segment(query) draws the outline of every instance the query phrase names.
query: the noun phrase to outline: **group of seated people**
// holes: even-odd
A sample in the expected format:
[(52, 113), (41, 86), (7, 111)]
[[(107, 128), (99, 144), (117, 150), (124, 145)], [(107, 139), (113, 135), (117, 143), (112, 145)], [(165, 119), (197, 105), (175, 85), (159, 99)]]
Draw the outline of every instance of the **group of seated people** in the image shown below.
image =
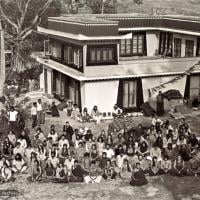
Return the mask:
[[(73, 104), (69, 104), (67, 110), (68, 116), (72, 117), (71, 118), (81, 122), (92, 122), (92, 121), (97, 123), (101, 122), (102, 118), (103, 117), (101, 112), (99, 111), (98, 106), (95, 105), (92, 110), (90, 115), (89, 113), (87, 107), (83, 108), (82, 113), (77, 105), (78, 104), (71, 105)], [(117, 105), (118, 104), (115, 104), (112, 111), (112, 116), (115, 118), (121, 116), (123, 112)]]
[(146, 130), (140, 123), (134, 131), (128, 131), (126, 127), (119, 131), (115, 129), (111, 132), (107, 134), (103, 129), (96, 137), (91, 130), (86, 128), (73, 129), (68, 121), (64, 126), (62, 133), (57, 133), (55, 125), (51, 125), (48, 136), (45, 136), (41, 128), (38, 126), (32, 141), (27, 130), (23, 131), (17, 139), (15, 133), (10, 130), (4, 141), (1, 143), (2, 147), (0, 162), (1, 182), (13, 181), (15, 174), (28, 172), (32, 175), (28, 179), (28, 181), (41, 181), (59, 183), (79, 182), (92, 183), (99, 183), (103, 180), (123, 179), (130, 182), (131, 186), (141, 186), (148, 183), (146, 176), (158, 176), (166, 174), (176, 176), (200, 176), (200, 143), (195, 135), (191, 131), (188, 123), (183, 119), (179, 124), (173, 125), (167, 120), (163, 123), (159, 118), (154, 117), (150, 128)]

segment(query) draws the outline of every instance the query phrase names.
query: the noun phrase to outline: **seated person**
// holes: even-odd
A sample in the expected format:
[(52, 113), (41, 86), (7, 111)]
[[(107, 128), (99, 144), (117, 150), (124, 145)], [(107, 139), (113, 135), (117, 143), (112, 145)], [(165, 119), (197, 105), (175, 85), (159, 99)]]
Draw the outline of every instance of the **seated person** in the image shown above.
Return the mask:
[(69, 155), (67, 159), (65, 160), (64, 165), (65, 166), (68, 173), (68, 176), (70, 176), (72, 172), (72, 168), (74, 165), (75, 159), (71, 157), (73, 156)]
[(188, 140), (188, 144), (191, 150), (191, 153), (193, 153), (193, 151), (194, 151), (199, 148), (197, 147), (200, 147), (200, 144), (195, 134), (191, 134), (191, 135)]
[(121, 116), (123, 112), (123, 110), (118, 107), (116, 103), (113, 108), (112, 114), (114, 118)]
[(84, 108), (82, 112), (82, 122), (90, 122), (91, 121), (91, 117), (88, 112), (87, 108)]
[(86, 152), (86, 150), (83, 144), (83, 142), (79, 142), (79, 143), (78, 147), (79, 146), (76, 150), (76, 159), (80, 161), (81, 162), (84, 157), (84, 155)]
[(185, 163), (181, 156), (179, 155), (178, 154), (176, 161), (175, 159), (172, 171), (172, 174), (176, 176), (184, 176), (185, 174)]
[(10, 168), (10, 163), (6, 158), (5, 156), (0, 156), (0, 172), (3, 167), (4, 163), (6, 163)]
[(107, 153), (105, 152), (103, 152), (102, 155), (101, 159), (100, 157), (99, 166), (102, 170), (103, 169), (105, 168), (108, 160), (111, 160), (107, 157)]
[(66, 183), (70, 182), (68, 180), (68, 174), (66, 168), (63, 164), (62, 165), (61, 163), (57, 165), (55, 178), (54, 182), (57, 183)]
[(161, 162), (161, 168), (163, 172), (163, 174), (167, 174), (171, 172), (172, 167), (172, 163), (170, 159), (169, 161), (169, 158), (166, 154)]
[(11, 157), (12, 153), (13, 147), (12, 143), (10, 142), (8, 137), (6, 137), (2, 145), (2, 151), (3, 155), (7, 157)]
[(128, 159), (124, 159), (120, 172), (120, 178), (125, 179), (130, 178), (132, 174), (132, 169), (131, 164), (130, 164)]
[(18, 143), (17, 141), (16, 146), (13, 150), (13, 155), (16, 156), (14, 155), (19, 154), (23, 157), (24, 157), (25, 150), (24, 152), (24, 150), (21, 146), (19, 142)]
[(67, 147), (67, 144), (64, 144), (62, 149), (59, 149), (59, 157), (60, 163), (64, 163), (65, 161), (68, 157), (70, 152), (69, 151)]
[(136, 151), (143, 156), (148, 156), (149, 154), (149, 148), (147, 142), (143, 141), (140, 143), (138, 150)]
[(56, 156), (55, 152), (52, 152), (50, 157), (49, 158), (50, 161), (54, 168), (55, 169), (56, 169), (58, 164), (59, 164), (59, 160)]
[(123, 164), (125, 159), (127, 159), (127, 155), (123, 153), (125, 152), (121, 151), (120, 153), (116, 158), (116, 163), (117, 167), (121, 170)]
[(158, 161), (157, 157), (153, 157), (152, 161), (150, 165), (149, 173), (151, 176), (155, 176), (163, 174), (162, 173), (161, 167), (161, 163), (162, 162)]
[(22, 154), (17, 153), (15, 156), (15, 157), (12, 163), (12, 171), (16, 173), (25, 172), (25, 171), (27, 168), (27, 166), (24, 160), (21, 155)]
[(99, 111), (97, 106), (94, 106), (91, 113), (91, 117), (93, 121), (97, 123), (101, 122), (102, 118), (102, 115)]
[(80, 110), (77, 105), (78, 104), (74, 104), (71, 114), (71, 118), (77, 120), (78, 121), (82, 121), (81, 116)]
[(96, 144), (92, 144), (90, 152), (90, 157), (91, 161), (97, 161), (99, 158), (99, 154), (98, 153)]
[(46, 140), (46, 139), (40, 127), (38, 127), (34, 136), (34, 138), (38, 140), (42, 143)]
[(91, 164), (89, 172), (89, 175), (86, 175), (84, 178), (84, 180), (86, 184), (91, 183), (100, 183), (102, 179), (102, 175), (100, 175), (100, 171), (98, 167), (99, 166), (97, 166), (95, 161), (92, 161)]
[(200, 162), (196, 159), (191, 159), (188, 164), (188, 166), (187, 175), (192, 176), (196, 176), (200, 175)]
[(150, 151), (150, 156), (152, 160), (154, 158), (152, 157), (157, 157), (157, 158), (160, 162), (161, 158), (161, 150), (155, 143), (154, 145)]
[(141, 168), (140, 167), (140, 163), (136, 163), (136, 166), (133, 171), (130, 183), (131, 186), (142, 186), (147, 184), (148, 182), (145, 176), (145, 174)]
[(47, 159), (46, 164), (44, 170), (45, 177), (47, 180), (51, 180), (54, 179), (55, 175), (55, 169), (50, 159)]
[(10, 130), (7, 136), (10, 142), (12, 143), (13, 147), (15, 146), (17, 138), (16, 140), (16, 136), (13, 131)]
[(7, 182), (15, 181), (15, 179), (12, 175), (12, 171), (8, 165), (6, 161), (5, 163), (4, 161), (3, 166), (1, 170), (1, 179), (2, 177), (1, 182), (4, 182), (2, 183)]
[(56, 105), (55, 106), (55, 102), (52, 102), (51, 111), (52, 117), (59, 117), (60, 116), (59, 111)]
[(90, 155), (87, 151), (84, 155), (84, 158), (82, 160), (82, 166), (85, 171), (89, 173), (90, 165), (90, 160), (91, 162)]
[(105, 180), (114, 179), (116, 178), (117, 173), (116, 173), (114, 168), (111, 163), (111, 160), (107, 160), (106, 167), (105, 165), (104, 171), (102, 176)]
[(69, 140), (64, 137), (66, 136), (62, 135), (58, 143), (58, 148), (61, 149), (62, 149), (64, 144), (68, 145), (67, 146), (67, 149), (71, 148), (70, 147)]
[(106, 144), (106, 147), (103, 152), (105, 152), (108, 158), (111, 159), (115, 156), (115, 154), (112, 148), (111, 148), (109, 144)]
[(78, 162), (78, 160), (75, 160), (71, 170), (71, 174), (69, 178), (69, 181), (72, 182), (83, 182), (84, 180), (84, 176), (86, 172), (84, 171), (82, 167)]
[(59, 135), (58, 137), (58, 135), (54, 129), (51, 129), (49, 135), (48, 133), (48, 137), (46, 138), (50, 138), (51, 137), (54, 144), (57, 144), (58, 142)]
[[(42, 180), (42, 169), (40, 164), (38, 160), (36, 159), (34, 159), (32, 163), (31, 170), (31, 178), (30, 176), (31, 180), (30, 181), (34, 182), (37, 181), (35, 182), (40, 181)], [(29, 178), (28, 179), (29, 181)]]

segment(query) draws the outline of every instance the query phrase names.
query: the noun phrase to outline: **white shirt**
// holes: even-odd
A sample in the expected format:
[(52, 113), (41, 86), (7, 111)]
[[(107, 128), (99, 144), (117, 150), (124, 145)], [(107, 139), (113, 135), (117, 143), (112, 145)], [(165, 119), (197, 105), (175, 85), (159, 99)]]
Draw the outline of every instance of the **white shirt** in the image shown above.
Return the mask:
[(107, 157), (111, 159), (115, 154), (113, 150), (111, 149), (104, 149), (103, 153), (104, 151), (107, 155)]
[(27, 148), (27, 143), (25, 139), (19, 139), (16, 141), (20, 143), (20, 147), (24, 149)]
[(48, 138), (51, 137), (53, 142), (57, 142), (58, 141), (58, 137), (59, 137), (57, 133), (53, 134), (50, 134), (49, 132), (48, 137)]
[(69, 172), (70, 171), (71, 171), (73, 164), (74, 166), (74, 161), (75, 161), (72, 157), (71, 161), (68, 159), (65, 160), (64, 164)]
[(16, 111), (9, 111), (9, 121), (14, 122), (16, 121), (18, 112)]
[(64, 144), (66, 144), (68, 149), (70, 147), (69, 142), (67, 139), (61, 140), (63, 139), (59, 140), (59, 141), (58, 145), (59, 149), (62, 149)]
[(127, 157), (125, 156), (127, 155), (120, 156), (122, 155), (118, 155), (116, 159), (116, 163), (119, 168), (122, 168), (124, 161)]
[(19, 153), (20, 154), (21, 154), (23, 158), (24, 154), (24, 150), (21, 146), (20, 148), (15, 147), (13, 150), (13, 154), (15, 155)]
[(37, 115), (37, 107), (34, 107), (34, 105), (31, 109), (31, 115)]
[(50, 159), (52, 164), (55, 169), (59, 163), (59, 159), (56, 157)]
[(42, 107), (42, 103), (37, 103), (37, 111), (42, 111), (43, 110)]

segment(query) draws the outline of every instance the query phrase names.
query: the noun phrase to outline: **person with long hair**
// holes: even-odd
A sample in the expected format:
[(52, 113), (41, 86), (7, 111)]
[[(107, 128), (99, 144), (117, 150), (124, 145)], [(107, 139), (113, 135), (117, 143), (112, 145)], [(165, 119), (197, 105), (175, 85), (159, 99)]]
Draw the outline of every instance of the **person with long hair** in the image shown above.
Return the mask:
[(124, 159), (123, 162), (122, 166), (120, 170), (120, 178), (125, 179), (126, 179), (130, 178), (133, 170), (131, 166), (131, 164), (130, 164), (128, 159)]

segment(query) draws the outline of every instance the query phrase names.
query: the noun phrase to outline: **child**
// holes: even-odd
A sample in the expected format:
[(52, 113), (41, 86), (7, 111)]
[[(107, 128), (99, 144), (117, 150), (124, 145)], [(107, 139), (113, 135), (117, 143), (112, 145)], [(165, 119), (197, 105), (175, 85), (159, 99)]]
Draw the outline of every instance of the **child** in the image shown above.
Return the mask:
[(67, 171), (63, 164), (62, 165), (61, 163), (57, 165), (56, 172), (56, 177), (54, 181), (56, 183), (68, 183), (69, 182), (68, 179)]

